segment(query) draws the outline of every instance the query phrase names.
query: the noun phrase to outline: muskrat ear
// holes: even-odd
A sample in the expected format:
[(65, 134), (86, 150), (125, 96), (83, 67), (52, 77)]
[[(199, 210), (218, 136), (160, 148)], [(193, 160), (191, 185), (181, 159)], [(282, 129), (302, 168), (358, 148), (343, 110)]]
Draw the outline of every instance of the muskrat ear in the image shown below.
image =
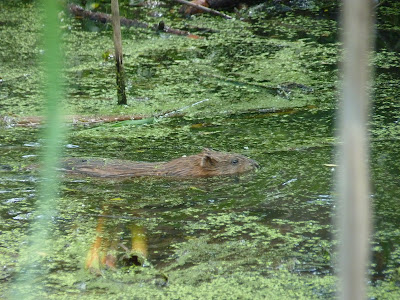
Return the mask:
[(217, 160), (209, 153), (203, 153), (203, 155), (201, 159), (200, 166), (203, 168), (210, 168), (214, 166), (217, 162)]
[(216, 151), (210, 148), (203, 148), (203, 152), (201, 153), (210, 154), (211, 155), (212, 153), (216, 153), (219, 151)]

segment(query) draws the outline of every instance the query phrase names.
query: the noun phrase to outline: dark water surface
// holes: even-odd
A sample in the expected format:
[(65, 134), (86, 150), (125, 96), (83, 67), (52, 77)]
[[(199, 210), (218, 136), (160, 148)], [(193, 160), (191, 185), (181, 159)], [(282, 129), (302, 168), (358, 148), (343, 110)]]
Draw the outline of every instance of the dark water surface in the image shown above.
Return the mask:
[[(328, 12), (319, 16), (302, 13), (261, 12), (252, 23), (224, 21), (208, 15), (181, 20), (171, 6), (155, 6), (172, 25), (178, 28), (208, 27), (218, 31), (213, 33), (194, 32), (204, 37), (196, 40), (136, 29), (124, 30), (129, 106), (116, 108), (113, 62), (103, 58), (112, 45), (110, 28), (91, 22), (83, 22), (63, 16), (64, 37), (66, 45), (66, 111), (70, 114), (138, 114), (148, 117), (182, 109), (179, 115), (138, 125), (126, 123), (69, 127), (64, 156), (88, 156), (147, 161), (163, 161), (199, 152), (205, 147), (244, 154), (260, 163), (262, 169), (244, 175), (194, 179), (137, 178), (118, 180), (62, 176), (57, 213), (54, 217), (50, 253), (37, 253), (49, 273), (41, 277), (39, 292), (42, 298), (123, 299), (330, 299), (335, 297), (335, 245), (332, 219), (335, 209), (334, 179), (335, 173), (335, 117), (338, 50), (336, 23)], [(380, 47), (374, 58), (376, 70), (371, 121), (371, 171), (374, 217), (373, 260), (370, 267), (370, 299), (395, 299), (399, 297), (400, 225), (399, 68), (400, 56), (389, 44)], [(5, 298), (19, 269), (18, 253), (25, 248), (29, 225), (34, 211), (39, 173), (28, 166), (38, 163), (41, 147), (40, 128), (11, 126), (4, 123), (0, 128), (0, 296)], [(36, 37), (41, 24), (31, 15), (37, 9), (30, 3), (15, 7), (8, 1), (0, 5), (0, 55), (3, 71), (0, 87), (0, 116), (37, 116), (42, 109), (39, 84), (41, 76), (36, 60), (41, 51)], [(158, 23), (150, 14), (154, 9), (142, 7), (140, 15), (148, 22)], [(102, 256), (116, 268), (109, 268), (101, 263)], [(126, 7), (126, 13), (134, 15), (138, 8)], [(386, 42), (390, 42), (390, 31), (385, 31)], [(148, 256), (142, 257), (146, 247)]]

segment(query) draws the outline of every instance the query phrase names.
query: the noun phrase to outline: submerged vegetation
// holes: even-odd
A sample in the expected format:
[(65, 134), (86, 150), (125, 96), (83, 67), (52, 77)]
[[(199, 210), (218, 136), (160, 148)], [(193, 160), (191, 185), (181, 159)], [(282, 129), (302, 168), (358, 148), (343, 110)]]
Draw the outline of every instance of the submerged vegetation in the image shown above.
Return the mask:
[[(335, 234), (331, 220), (335, 206), (332, 179), (336, 171), (334, 152), (335, 145), (334, 128), (340, 55), (337, 16), (338, 9), (336, 1), (282, 1), (280, 7), (269, 1), (237, 11), (235, 21), (204, 14), (185, 18), (178, 13), (179, 4), (121, 1), (121, 15), (153, 24), (163, 21), (169, 26), (190, 32), (198, 38), (169, 34), (144, 28), (123, 28), (122, 32), (128, 103), (125, 107), (116, 105), (113, 48), (110, 25), (72, 17), (66, 10), (59, 14), (65, 53), (65, 113), (72, 116), (129, 115), (144, 119), (107, 123), (81, 123), (70, 127), (64, 151), (66, 156), (115, 158), (136, 161), (166, 161), (180, 156), (198, 153), (205, 147), (243, 154), (259, 162), (262, 168), (256, 172), (238, 176), (179, 180), (148, 178), (124, 180), (63, 176), (51, 241), (53, 253), (38, 253), (42, 264), (51, 272), (42, 278), (41, 298), (120, 298), (126, 296), (137, 299), (158, 298), (251, 299), (335, 299)], [(0, 57), (2, 69), (0, 87), (0, 187), (0, 298), (7, 294), (19, 269), (18, 254), (24, 247), (35, 204), (39, 177), (31, 166), (38, 163), (38, 150), (43, 146), (38, 127), (20, 126), (9, 119), (40, 115), (44, 106), (40, 86), (43, 76), (38, 60), (43, 53), (40, 37), (40, 11), (33, 1), (6, 1), (0, 3)], [(371, 277), (369, 294), (371, 298), (394, 299), (399, 297), (399, 254), (400, 190), (399, 111), (400, 61), (397, 41), (399, 8), (396, 1), (383, 1), (377, 8), (377, 47), (372, 61), (376, 69), (370, 125), (374, 220), (373, 259), (369, 270)], [(86, 1), (86, 8), (110, 13), (108, 3)]]

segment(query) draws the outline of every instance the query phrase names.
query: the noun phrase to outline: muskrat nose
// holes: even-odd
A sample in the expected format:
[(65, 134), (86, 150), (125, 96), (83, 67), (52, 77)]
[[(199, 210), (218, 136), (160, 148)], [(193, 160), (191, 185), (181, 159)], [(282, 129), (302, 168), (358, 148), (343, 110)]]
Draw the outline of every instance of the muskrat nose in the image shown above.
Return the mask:
[(252, 165), (256, 168), (258, 169), (261, 168), (261, 167), (258, 162), (254, 161), (256, 160), (251, 160)]

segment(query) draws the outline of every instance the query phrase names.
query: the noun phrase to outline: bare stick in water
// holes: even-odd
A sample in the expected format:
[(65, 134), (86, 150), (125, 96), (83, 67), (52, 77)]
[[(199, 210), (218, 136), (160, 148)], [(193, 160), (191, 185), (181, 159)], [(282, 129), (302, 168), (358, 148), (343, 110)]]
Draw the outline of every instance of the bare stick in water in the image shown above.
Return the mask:
[(118, 105), (126, 105), (127, 101), (125, 91), (125, 76), (123, 64), (122, 44), (121, 37), (120, 18), (119, 11), (119, 7), (118, 0), (111, 0), (112, 21), (113, 33), (113, 38), (115, 51), (116, 69), (116, 79), (117, 87)]

